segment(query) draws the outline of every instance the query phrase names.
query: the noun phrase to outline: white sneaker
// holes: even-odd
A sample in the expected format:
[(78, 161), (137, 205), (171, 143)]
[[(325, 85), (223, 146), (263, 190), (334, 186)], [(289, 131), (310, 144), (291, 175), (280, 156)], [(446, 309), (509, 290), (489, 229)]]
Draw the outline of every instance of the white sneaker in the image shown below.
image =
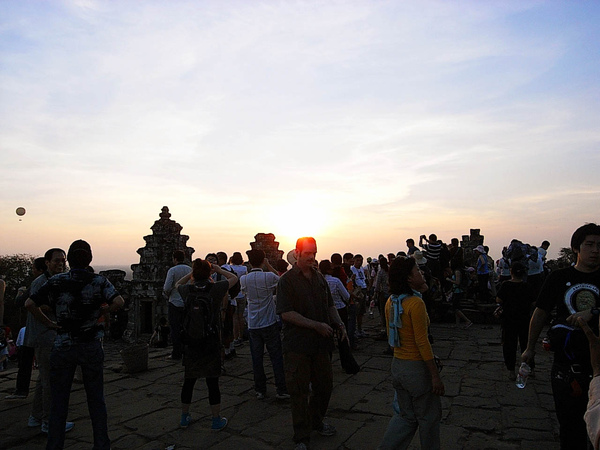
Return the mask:
[[(49, 429), (49, 425), (48, 422), (44, 421), (41, 425), (41, 429), (42, 433), (47, 434), (48, 434)], [(70, 431), (74, 428), (74, 422), (66, 422), (65, 427), (65, 432), (69, 432)]]
[(28, 420), (28, 422), (27, 426), (30, 427), (37, 427), (43, 424), (42, 423), (42, 422), (36, 418), (32, 416), (30, 416)]

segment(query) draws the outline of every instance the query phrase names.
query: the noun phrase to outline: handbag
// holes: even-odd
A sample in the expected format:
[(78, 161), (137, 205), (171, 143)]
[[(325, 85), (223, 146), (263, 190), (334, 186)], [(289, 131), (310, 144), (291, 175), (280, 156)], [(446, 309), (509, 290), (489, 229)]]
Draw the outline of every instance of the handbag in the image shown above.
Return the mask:
[(343, 369), (346, 373), (354, 375), (360, 371), (360, 367), (352, 355), (350, 347), (347, 339), (342, 341), (340, 337), (338, 337), (338, 345), (340, 361)]

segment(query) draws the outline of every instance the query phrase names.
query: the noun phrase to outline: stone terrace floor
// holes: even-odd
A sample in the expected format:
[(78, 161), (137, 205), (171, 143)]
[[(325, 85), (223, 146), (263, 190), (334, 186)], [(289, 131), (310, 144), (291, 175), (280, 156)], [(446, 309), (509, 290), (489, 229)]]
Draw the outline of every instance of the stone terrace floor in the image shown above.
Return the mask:
[[(238, 349), (238, 357), (226, 362), (227, 373), (221, 377), (222, 413), (230, 421), (222, 432), (211, 432), (206, 386), (201, 379), (196, 385), (191, 412), (194, 420), (187, 430), (180, 429), (180, 392), (183, 371), (181, 365), (165, 361), (168, 349), (150, 349), (149, 371), (130, 375), (110, 370), (122, 362), (118, 352), (126, 343), (106, 341), (105, 392), (109, 418), (109, 431), (113, 449), (161, 450), (171, 447), (177, 449), (237, 449), (252, 450), (293, 448), (289, 401), (276, 401), (269, 358), (264, 358), (269, 380), (267, 399), (257, 400), (254, 395), (248, 343)], [(499, 325), (475, 325), (468, 330), (449, 324), (433, 324), (434, 350), (446, 364), (441, 375), (446, 387), (446, 395), (442, 398), (443, 414), (441, 429), (442, 449), (558, 449), (557, 425), (549, 380), (551, 355), (539, 349), (537, 360), (537, 378), (530, 381), (523, 391), (508, 380), (502, 359)], [(375, 449), (384, 433), (392, 412), (391, 404), (393, 393), (389, 370), (391, 357), (383, 354), (387, 343), (373, 339), (378, 330), (378, 318), (370, 319), (365, 315), (365, 329), (371, 336), (361, 340), (361, 349), (354, 353), (362, 371), (353, 376), (343, 373), (336, 354), (333, 358), (334, 387), (327, 420), (338, 428), (334, 437), (312, 436), (311, 449)], [(39, 429), (27, 427), (35, 383), (28, 398), (24, 400), (4, 400), (5, 395), (15, 390), (16, 363), (11, 363), (7, 371), (0, 373), (0, 449), (44, 449), (46, 439)], [(71, 397), (69, 419), (75, 422), (75, 428), (68, 433), (65, 445), (67, 449), (92, 448), (92, 432), (82, 384), (74, 384)], [(410, 448), (420, 449), (417, 433)]]

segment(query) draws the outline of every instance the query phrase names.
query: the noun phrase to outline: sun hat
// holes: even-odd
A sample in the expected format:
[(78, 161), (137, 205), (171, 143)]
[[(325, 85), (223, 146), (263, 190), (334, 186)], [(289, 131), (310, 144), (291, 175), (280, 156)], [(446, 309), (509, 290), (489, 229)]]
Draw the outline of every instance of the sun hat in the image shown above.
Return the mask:
[(427, 263), (427, 259), (424, 257), (422, 252), (420, 251), (415, 251), (412, 256), (416, 261), (418, 265), (423, 265)]

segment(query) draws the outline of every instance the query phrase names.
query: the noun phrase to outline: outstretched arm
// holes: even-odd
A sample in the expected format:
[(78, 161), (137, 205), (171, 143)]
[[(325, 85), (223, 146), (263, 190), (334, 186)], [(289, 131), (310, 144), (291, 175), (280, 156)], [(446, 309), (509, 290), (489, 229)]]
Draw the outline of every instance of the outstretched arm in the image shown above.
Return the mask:
[(548, 313), (544, 310), (536, 307), (533, 314), (530, 322), (528, 342), (526, 350), (523, 353), (521, 357), (522, 361), (528, 363), (532, 360), (535, 354), (535, 346), (542, 330), (546, 322), (548, 317)]

